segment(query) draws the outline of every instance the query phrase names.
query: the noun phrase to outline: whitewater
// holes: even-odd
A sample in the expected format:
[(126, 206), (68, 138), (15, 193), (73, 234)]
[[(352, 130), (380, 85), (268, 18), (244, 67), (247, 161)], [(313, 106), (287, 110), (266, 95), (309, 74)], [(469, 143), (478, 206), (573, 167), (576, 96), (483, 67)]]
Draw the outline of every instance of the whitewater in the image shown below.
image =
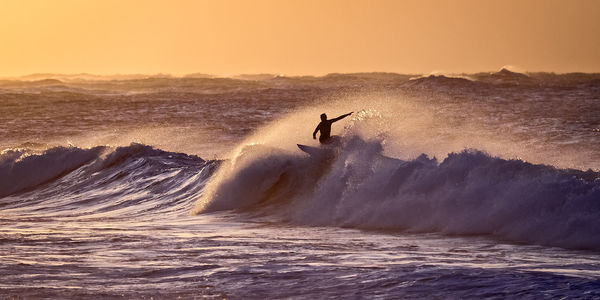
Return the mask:
[[(600, 74), (517, 73), (503, 68), (499, 72), (451, 75), (407, 75), (387, 73), (331, 74), (320, 77), (291, 77), (263, 74), (224, 78), (200, 75), (182, 77), (148, 76), (117, 78), (46, 74), (0, 80), (0, 298), (122, 298), (126, 299), (221, 298), (243, 299), (283, 298), (304, 299), (327, 298), (600, 298)], [(299, 150), (295, 144), (318, 145), (311, 135), (323, 112), (332, 117), (353, 111), (353, 115), (334, 124), (332, 131), (342, 141), (329, 156), (311, 156)]]

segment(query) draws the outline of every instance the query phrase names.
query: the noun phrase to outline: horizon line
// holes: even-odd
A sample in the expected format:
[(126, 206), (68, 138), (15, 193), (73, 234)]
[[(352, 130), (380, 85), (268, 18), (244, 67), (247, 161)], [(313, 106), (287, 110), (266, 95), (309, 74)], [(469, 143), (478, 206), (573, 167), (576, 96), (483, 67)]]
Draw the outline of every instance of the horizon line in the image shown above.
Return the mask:
[(516, 73), (527, 74), (538, 74), (543, 73), (560, 75), (569, 74), (600, 74), (600, 71), (594, 72), (573, 71), (571, 72), (561, 72), (542, 70), (531, 71), (527, 70), (518, 70), (518, 67), (504, 66), (494, 71), (493, 70), (472, 72), (448, 72), (439, 70), (435, 70), (428, 73), (410, 72), (405, 73), (386, 71), (367, 71), (345, 72), (332, 72), (317, 74), (299, 74), (283, 73), (279, 72), (275, 73), (266, 72), (252, 73), (222, 74), (199, 72), (181, 73), (159, 72), (145, 73), (141, 72), (137, 73), (101, 73), (81, 72), (65, 73), (43, 72), (30, 73), (19, 75), (1, 75), (0, 79), (4, 80), (38, 76), (66, 76), (70, 77), (79, 76), (110, 77), (139, 76), (145, 76), (157, 78), (184, 78), (191, 75), (202, 75), (214, 78), (230, 78), (244, 76), (270, 75), (274, 77), (323, 77), (335, 74), (375, 74), (379, 73), (384, 74), (411, 75), (411, 76), (420, 75), (463, 75), (487, 73), (496, 73), (505, 70)]

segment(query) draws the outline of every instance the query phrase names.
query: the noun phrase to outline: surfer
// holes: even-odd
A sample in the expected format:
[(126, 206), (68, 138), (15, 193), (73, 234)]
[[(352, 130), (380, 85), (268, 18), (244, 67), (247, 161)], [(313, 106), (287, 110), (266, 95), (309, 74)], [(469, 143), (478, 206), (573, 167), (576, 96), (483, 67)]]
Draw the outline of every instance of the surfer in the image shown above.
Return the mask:
[(316, 139), (316, 135), (319, 130), (320, 132), (319, 142), (322, 144), (327, 144), (331, 142), (332, 142), (330, 134), (331, 132), (331, 124), (344, 118), (352, 114), (354, 112), (350, 112), (350, 113), (345, 114), (333, 119), (328, 120), (326, 114), (324, 113), (320, 115), (321, 121), (318, 125), (313, 133), (313, 139)]

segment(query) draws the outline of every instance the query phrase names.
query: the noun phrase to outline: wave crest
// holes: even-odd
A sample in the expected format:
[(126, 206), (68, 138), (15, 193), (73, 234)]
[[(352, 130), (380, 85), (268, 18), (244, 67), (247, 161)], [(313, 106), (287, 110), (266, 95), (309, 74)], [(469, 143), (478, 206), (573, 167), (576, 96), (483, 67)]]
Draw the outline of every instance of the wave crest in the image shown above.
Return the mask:
[(38, 185), (49, 181), (78, 168), (96, 158), (106, 149), (100, 146), (89, 149), (82, 149), (74, 147), (57, 147), (49, 149), (41, 154), (31, 154), (26, 150), (21, 149), (5, 151), (0, 155), (0, 197), (6, 196)]
[(44, 215), (71, 216), (107, 214), (127, 214), (138, 215), (144, 212), (164, 212), (189, 213), (194, 200), (201, 192), (207, 179), (211, 176), (218, 162), (207, 162), (198, 157), (155, 149), (149, 146), (135, 143), (128, 146), (115, 148), (101, 146), (85, 149), (74, 147), (56, 147), (34, 155), (29, 150), (9, 150), (0, 155), (0, 205), (4, 211), (12, 210), (44, 212)]

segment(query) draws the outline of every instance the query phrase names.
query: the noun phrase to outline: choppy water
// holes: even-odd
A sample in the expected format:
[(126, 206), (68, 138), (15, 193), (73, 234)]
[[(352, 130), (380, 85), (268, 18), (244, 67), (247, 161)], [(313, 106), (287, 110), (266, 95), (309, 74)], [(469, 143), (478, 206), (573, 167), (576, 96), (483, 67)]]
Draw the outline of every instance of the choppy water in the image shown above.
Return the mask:
[[(317, 78), (262, 77), (238, 79), (200, 78), (157, 78), (102, 81), (77, 80), (70, 78), (32, 82), (0, 80), (0, 147), (0, 241), (0, 293), (3, 298), (311, 298), (600, 298), (600, 89), (599, 76), (591, 74), (520, 74), (503, 71), (492, 74), (471, 74), (468, 79), (436, 76), (414, 78), (393, 74), (335, 74)], [(295, 143), (314, 144), (311, 135), (320, 113), (327, 112), (331, 117), (354, 110), (352, 117), (334, 124), (333, 133), (342, 136), (343, 146), (329, 157), (310, 157), (297, 149)]]

